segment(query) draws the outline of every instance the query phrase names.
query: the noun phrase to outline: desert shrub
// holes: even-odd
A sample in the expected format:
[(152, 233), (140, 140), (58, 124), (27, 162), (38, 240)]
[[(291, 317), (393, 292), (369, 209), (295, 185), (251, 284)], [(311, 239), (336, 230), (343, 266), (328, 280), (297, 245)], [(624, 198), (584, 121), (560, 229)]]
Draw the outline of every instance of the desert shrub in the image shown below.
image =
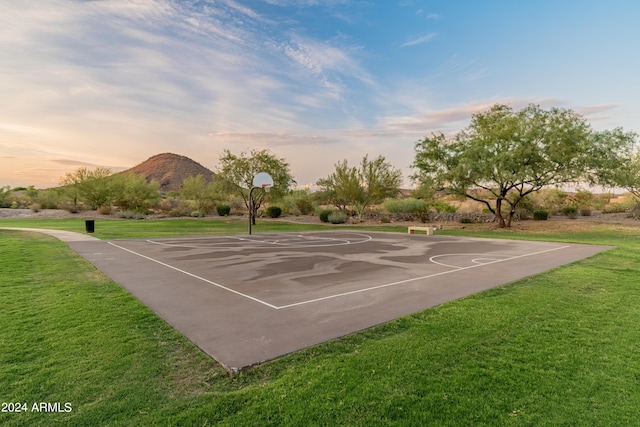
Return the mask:
[(231, 207), (228, 205), (217, 205), (216, 207), (216, 211), (219, 216), (227, 216), (229, 215), (231, 211)]
[(623, 204), (617, 203), (606, 204), (602, 209), (602, 213), (619, 213), (626, 212), (627, 209)]
[(467, 217), (463, 217), (459, 219), (459, 222), (463, 224), (470, 224), (474, 222), (473, 219)]
[(266, 214), (271, 218), (276, 218), (280, 217), (282, 213), (282, 209), (280, 207), (276, 206), (269, 206), (266, 210)]
[(542, 209), (538, 209), (533, 212), (533, 219), (536, 220), (547, 220), (549, 215), (547, 211)]
[(297, 208), (302, 215), (309, 215), (313, 213), (314, 212), (314, 208), (313, 204), (309, 201), (305, 199), (297, 199), (295, 203)]
[[(102, 215), (110, 215), (111, 213), (111, 206), (102, 206), (97, 209), (97, 212)], [(129, 210), (132, 211), (134, 210)]]
[(30, 210), (35, 213), (40, 212), (40, 211), (42, 208), (40, 204), (38, 203), (32, 203), (29, 207)]
[(593, 196), (592, 207), (597, 210), (602, 210), (605, 205), (607, 205), (612, 197), (612, 193), (599, 193), (601, 194), (596, 194)]
[(562, 206), (561, 211), (562, 215), (566, 216), (569, 218), (575, 219), (577, 216), (578, 208), (574, 205), (567, 205), (563, 207)]
[(527, 220), (532, 218), (535, 207), (533, 198), (529, 196), (524, 196), (519, 202), (516, 207), (512, 218), (516, 221)]
[(319, 220), (320, 218), (321, 222), (328, 223), (329, 221), (329, 215), (335, 211), (328, 209), (323, 209), (318, 212)]
[(198, 218), (204, 217), (204, 213), (200, 211), (192, 211), (190, 215), (191, 217)]
[(314, 202), (314, 195), (310, 193), (310, 191), (306, 189), (299, 189), (297, 190), (293, 190), (286, 194), (282, 199), (277, 200), (270, 199), (271, 203), (277, 203), (282, 209), (282, 213), (288, 215), (308, 215), (313, 213), (315, 209)]
[(60, 190), (44, 190), (39, 192), (36, 198), (36, 202), (41, 205), (41, 209), (58, 209), (61, 204), (62, 197)]
[(458, 210), (457, 209), (456, 207), (442, 200), (438, 199), (430, 205), (437, 213), (454, 213)]
[(345, 213), (338, 211), (332, 211), (328, 216), (328, 221), (332, 224), (343, 224), (345, 223), (347, 219), (347, 215)]
[(427, 204), (424, 200), (412, 198), (407, 198), (405, 199), (388, 199), (384, 202), (382, 206), (384, 210), (389, 213), (410, 213), (415, 214), (423, 212), (427, 209)]
[(383, 223), (385, 223), (386, 224), (391, 222), (391, 220), (389, 216), (383, 216), (380, 218), (380, 222)]
[(580, 210), (580, 215), (583, 216), (591, 216), (592, 212), (590, 208), (583, 208), (581, 209)]
[(231, 196), (225, 202), (225, 204), (229, 205), (234, 213), (240, 212), (247, 209), (243, 200), (243, 199), (237, 196)]
[(69, 212), (70, 213), (78, 213), (80, 210), (80, 206), (77, 204), (70, 202), (64, 202), (61, 206), (61, 208)]
[(150, 206), (156, 205), (161, 199), (160, 184), (154, 181), (148, 183), (144, 176), (131, 173), (125, 174), (118, 174), (110, 176), (107, 183), (107, 193), (103, 201), (98, 201), (94, 204), (96, 208), (103, 206), (112, 204), (123, 210), (130, 210), (138, 212), (148, 212)]
[(549, 212), (559, 212), (562, 206), (565, 204), (569, 194), (565, 192), (556, 188), (546, 188), (541, 190), (530, 195), (533, 199), (534, 204)]
[(637, 219), (635, 220), (640, 220), (640, 203), (638, 203), (630, 210), (627, 216), (630, 218)]
[(589, 191), (583, 190), (579, 190), (572, 198), (574, 203), (581, 209), (586, 209), (591, 207), (593, 203), (594, 199), (594, 194)]

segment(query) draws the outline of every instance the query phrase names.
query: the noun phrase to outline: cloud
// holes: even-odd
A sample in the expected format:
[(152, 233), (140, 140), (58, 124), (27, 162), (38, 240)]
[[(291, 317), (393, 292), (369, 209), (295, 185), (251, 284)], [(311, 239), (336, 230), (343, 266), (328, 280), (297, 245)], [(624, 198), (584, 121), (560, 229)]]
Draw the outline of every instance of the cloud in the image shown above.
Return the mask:
[(432, 40), (437, 36), (437, 33), (430, 33), (425, 35), (419, 36), (415, 36), (400, 46), (401, 48), (405, 47), (414, 46), (430, 42)]
[(580, 106), (572, 109), (577, 113), (585, 117), (590, 121), (597, 121), (608, 120), (612, 117), (608, 115), (602, 115), (602, 113), (608, 112), (615, 109), (620, 106), (617, 104), (613, 104), (609, 103), (607, 104), (599, 104), (587, 106)]
[(79, 161), (71, 159), (49, 159), (48, 161), (52, 163), (61, 165), (66, 166), (74, 166), (95, 167), (99, 167), (100, 165), (95, 164), (87, 162)]
[[(337, 39), (327, 41), (281, 30), (278, 23), (272, 22), (252, 9), (233, 1), (194, 4), (185, 2), (104, 0), (97, 2), (42, 2), (41, 8), (17, 8), (0, 19), (2, 41), (19, 41), (20, 49), (0, 51), (0, 75), (11, 74), (10, 84), (0, 82), (0, 89), (13, 100), (11, 109), (0, 107), (15, 126), (54, 129), (67, 128), (72, 119), (81, 128), (91, 128), (97, 134), (118, 132), (127, 134), (151, 131), (148, 138), (153, 138), (156, 126), (190, 127), (196, 133), (207, 134), (202, 124), (207, 122), (219, 131), (234, 129), (273, 129), (307, 127), (318, 116), (336, 124), (346, 121), (348, 94), (358, 85), (374, 85), (373, 78), (359, 63), (359, 48)], [(26, 57), (25, 52), (39, 52)]]
[(220, 132), (208, 135), (218, 141), (229, 144), (234, 144), (241, 143), (245, 145), (274, 147), (281, 146), (303, 146), (308, 145), (321, 146), (338, 143), (339, 139), (329, 136), (325, 136), (318, 134), (321, 133), (312, 131), (305, 133), (286, 131), (281, 131), (277, 132)]
[(408, 133), (420, 133), (425, 134), (436, 131), (449, 132), (458, 131), (467, 126), (471, 119), (472, 115), (489, 109), (496, 104), (504, 104), (510, 106), (515, 110), (519, 110), (530, 104), (534, 104), (539, 105), (543, 108), (548, 108), (561, 106), (567, 104), (566, 100), (551, 98), (536, 99), (534, 98), (504, 98), (498, 99), (485, 100), (480, 102), (464, 103), (451, 108), (434, 110), (423, 113), (419, 113), (402, 116), (389, 117), (382, 119), (380, 127), (384, 129), (393, 129)]

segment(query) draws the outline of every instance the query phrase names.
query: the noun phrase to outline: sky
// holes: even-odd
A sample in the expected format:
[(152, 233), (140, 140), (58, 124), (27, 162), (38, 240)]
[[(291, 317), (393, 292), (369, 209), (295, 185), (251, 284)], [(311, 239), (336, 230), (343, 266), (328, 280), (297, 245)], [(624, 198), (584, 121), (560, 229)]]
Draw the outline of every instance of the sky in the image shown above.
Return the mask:
[(619, 128), (640, 133), (640, 3), (636, 0), (520, 0), (204, 0), (200, 1), (140, 0), (0, 0), (0, 186), (57, 187), (60, 177), (79, 168), (109, 167), (115, 172), (131, 168), (154, 155), (167, 152), (184, 155), (215, 171), (225, 148), (235, 154), (266, 149), (288, 162), (298, 186), (307, 186), (329, 175), (343, 158), (355, 165), (364, 157), (381, 156), (404, 173), (405, 186), (410, 186), (415, 143), (434, 132), (456, 133), (469, 124), (472, 115), (500, 102), (519, 109), (529, 104), (572, 109), (585, 117), (596, 130)]

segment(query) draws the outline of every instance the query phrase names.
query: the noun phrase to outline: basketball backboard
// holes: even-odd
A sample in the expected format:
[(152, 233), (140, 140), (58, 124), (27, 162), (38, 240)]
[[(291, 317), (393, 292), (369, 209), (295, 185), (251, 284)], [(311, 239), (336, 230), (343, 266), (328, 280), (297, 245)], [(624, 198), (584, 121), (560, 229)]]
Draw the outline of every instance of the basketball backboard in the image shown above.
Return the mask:
[(274, 182), (272, 178), (268, 173), (264, 172), (258, 172), (253, 179), (253, 186), (267, 190), (274, 185)]

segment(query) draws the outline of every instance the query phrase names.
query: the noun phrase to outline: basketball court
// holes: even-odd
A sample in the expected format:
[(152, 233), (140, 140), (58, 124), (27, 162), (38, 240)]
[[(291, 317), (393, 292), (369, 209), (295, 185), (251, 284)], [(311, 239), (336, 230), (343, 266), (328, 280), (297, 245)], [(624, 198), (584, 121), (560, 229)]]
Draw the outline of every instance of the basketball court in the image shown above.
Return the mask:
[(601, 246), (443, 236), (408, 235), (392, 233), (345, 231), (316, 232), (100, 241), (70, 241), (70, 246), (218, 361), (233, 371), (385, 322), (395, 318), (506, 283), (593, 255), (608, 248)]

